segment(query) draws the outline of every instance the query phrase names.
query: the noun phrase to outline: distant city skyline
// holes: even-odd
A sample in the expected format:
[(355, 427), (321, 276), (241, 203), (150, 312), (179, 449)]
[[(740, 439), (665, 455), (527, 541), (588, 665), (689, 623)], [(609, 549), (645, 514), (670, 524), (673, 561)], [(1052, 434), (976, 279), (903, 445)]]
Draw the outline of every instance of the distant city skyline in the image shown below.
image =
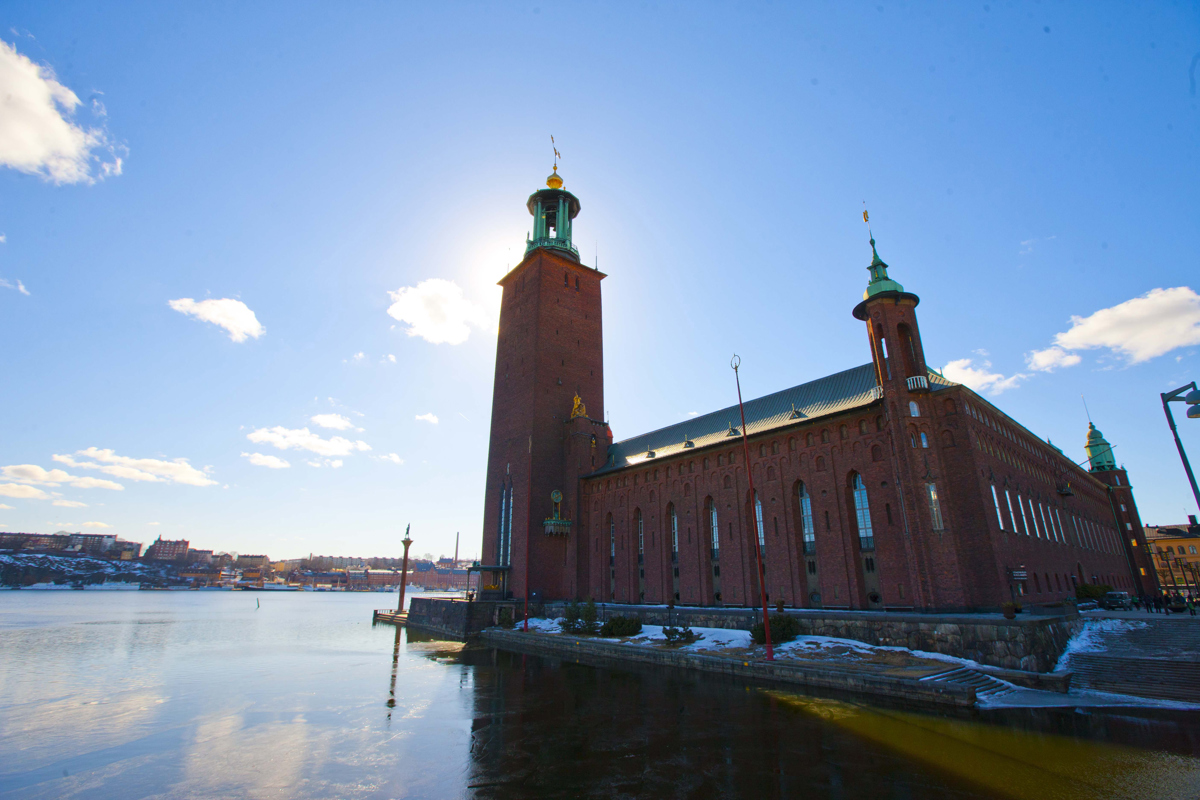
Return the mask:
[[(641, 8), (498, 6), (295, 7), (283, 18), (270, 6), (108, 10), (11, 3), (0, 45), (0, 194), (0, 321), (7, 390), (0, 399), (0, 531), (113, 533), (133, 542), (186, 538), (198, 547), (293, 558), (324, 551), (396, 556), (408, 522), (419, 553), (479, 552), (500, 277), (520, 259), (531, 223), (524, 200), (550, 173), (555, 135), (561, 176), (583, 205), (574, 232), (585, 262), (605, 270), (605, 403), (618, 441), (735, 402), (729, 354), (739, 352), (747, 399), (870, 361), (865, 335), (852, 315), (871, 260), (863, 204), (891, 276), (922, 298), (921, 330), (930, 365), (973, 389), (1081, 462), (1089, 409), (1131, 477), (1147, 524), (1175, 524), (1196, 511), (1157, 396), (1199, 378), (1200, 296), (1191, 285), (1198, 259), (1200, 128), (1195, 85), (1200, 22), (1192, 7), (995, 4), (947, 7), (723, 5)], [(1200, 423), (1175, 414), (1185, 446), (1200, 459)], [(790, 321), (761, 311), (792, 301)]]

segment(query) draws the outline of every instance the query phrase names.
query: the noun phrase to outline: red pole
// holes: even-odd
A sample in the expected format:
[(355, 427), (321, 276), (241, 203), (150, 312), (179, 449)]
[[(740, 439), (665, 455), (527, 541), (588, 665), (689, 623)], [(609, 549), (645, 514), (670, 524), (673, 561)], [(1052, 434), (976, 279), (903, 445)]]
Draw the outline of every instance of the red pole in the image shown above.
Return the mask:
[(759, 539), (759, 529), (760, 521), (758, 516), (756, 492), (754, 488), (744, 411), (740, 387), (740, 377), (738, 371), (741, 359), (735, 354), (730, 363), (735, 372), (735, 379), (737, 386), (743, 448), (752, 504), (751, 511), (753, 522), (752, 534), (755, 548), (762, 606), (767, 660), (773, 660), (773, 650), (770, 631), (768, 609), (765, 588), (765, 580), (761, 546)]
[(408, 559), (409, 551), (412, 541), (409, 535), (411, 524), (406, 527), (406, 535), (402, 543), (404, 546), (404, 553), (402, 565), (402, 574), (399, 592), (399, 600), (397, 612), (401, 614), (404, 610), (404, 604), (406, 589)]

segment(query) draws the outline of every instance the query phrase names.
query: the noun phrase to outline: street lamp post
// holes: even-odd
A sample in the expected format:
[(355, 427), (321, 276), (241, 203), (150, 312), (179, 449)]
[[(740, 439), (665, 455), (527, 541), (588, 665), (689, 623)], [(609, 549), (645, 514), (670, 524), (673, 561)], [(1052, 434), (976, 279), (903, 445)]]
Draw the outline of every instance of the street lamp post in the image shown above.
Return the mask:
[(409, 549), (412, 543), (409, 533), (412, 524), (406, 525), (406, 532), (405, 537), (402, 541), (404, 548), (404, 553), (402, 565), (402, 573), (399, 591), (399, 600), (397, 612), (401, 614), (404, 610), (404, 605), (406, 589)]
[(1194, 381), (1187, 385), (1160, 395), (1165, 414), (1186, 473), (1198, 508), (1200, 508), (1200, 492), (1190, 464), (1177, 431), (1176, 425), (1169, 407), (1169, 402), (1185, 402), (1188, 406), (1187, 417), (1191, 419), (1200, 419), (1200, 394)]

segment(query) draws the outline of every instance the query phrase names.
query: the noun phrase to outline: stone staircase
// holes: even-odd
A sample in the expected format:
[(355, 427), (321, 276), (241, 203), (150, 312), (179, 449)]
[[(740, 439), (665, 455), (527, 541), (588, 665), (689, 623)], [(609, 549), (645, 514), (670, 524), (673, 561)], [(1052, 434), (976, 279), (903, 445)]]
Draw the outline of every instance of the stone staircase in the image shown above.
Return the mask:
[(977, 700), (986, 703), (1015, 692), (1017, 688), (1010, 684), (966, 666), (953, 670), (924, 677), (920, 680), (942, 682), (975, 689)]
[(1200, 703), (1200, 620), (1188, 616), (1139, 618), (1131, 621), (1143, 626), (1113, 631), (1097, 631), (1092, 633), (1092, 638), (1104, 648), (1100, 651), (1075, 653), (1070, 656), (1069, 668), (1074, 671), (1073, 686), (1095, 690), (1195, 703)]

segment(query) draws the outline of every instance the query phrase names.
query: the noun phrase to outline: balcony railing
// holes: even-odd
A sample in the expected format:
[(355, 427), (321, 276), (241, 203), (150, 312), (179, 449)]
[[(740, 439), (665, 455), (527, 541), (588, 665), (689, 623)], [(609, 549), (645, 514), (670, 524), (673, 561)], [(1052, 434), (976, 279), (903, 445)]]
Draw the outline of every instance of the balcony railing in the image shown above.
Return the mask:
[(551, 518), (544, 520), (544, 531), (545, 535), (569, 535), (572, 523), (571, 520)]
[(907, 378), (907, 389), (911, 392), (925, 392), (929, 391), (929, 386), (927, 376), (914, 376)]
[(528, 240), (527, 245), (526, 254), (539, 247), (546, 247), (560, 249), (569, 251), (578, 258), (579, 254), (578, 249), (571, 243), (569, 239), (552, 237), (539, 237), (539, 238)]

